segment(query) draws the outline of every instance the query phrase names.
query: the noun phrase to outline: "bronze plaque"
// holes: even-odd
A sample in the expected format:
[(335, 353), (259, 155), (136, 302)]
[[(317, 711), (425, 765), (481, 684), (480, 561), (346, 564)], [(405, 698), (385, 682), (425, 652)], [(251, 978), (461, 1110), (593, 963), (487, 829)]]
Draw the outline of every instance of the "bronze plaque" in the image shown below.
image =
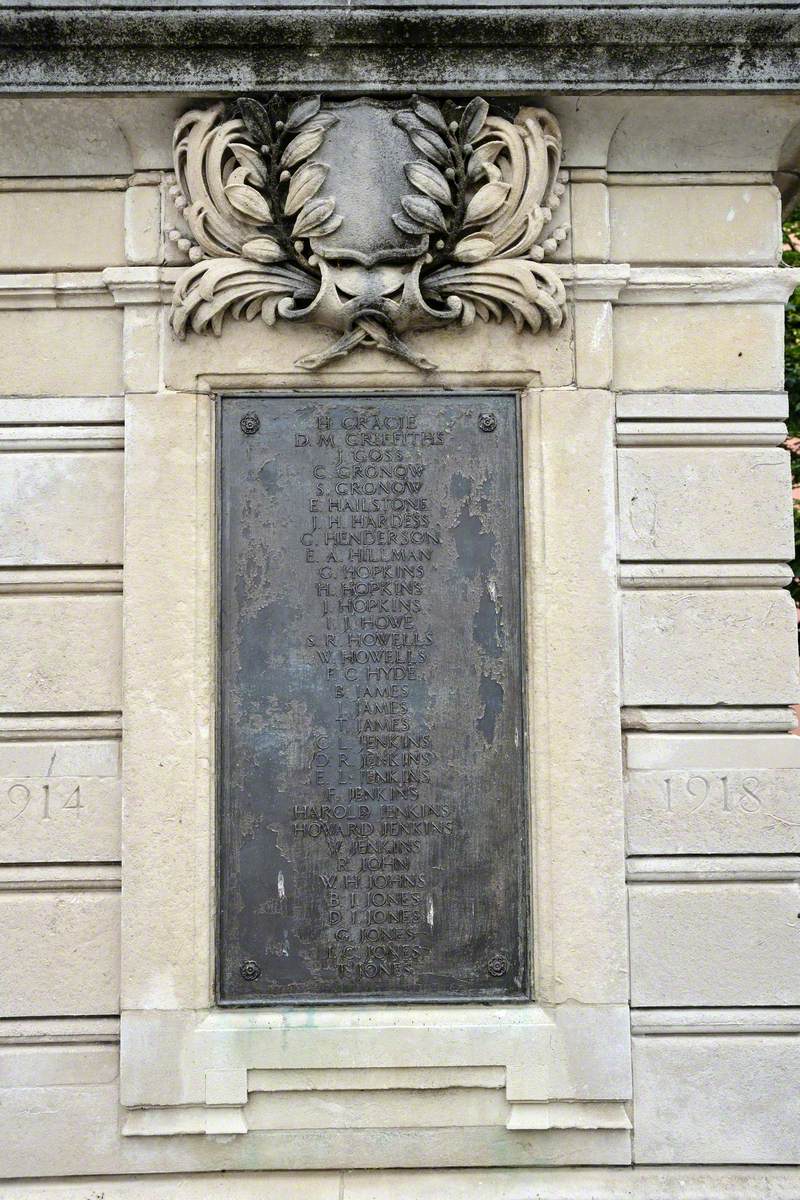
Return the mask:
[(514, 393), (301, 393), (226, 397), (220, 401), (219, 444), (220, 577), (219, 872), (218, 992), (222, 1004), (389, 1000), (520, 1000), (527, 996), (528, 870), (523, 697), (518, 399)]

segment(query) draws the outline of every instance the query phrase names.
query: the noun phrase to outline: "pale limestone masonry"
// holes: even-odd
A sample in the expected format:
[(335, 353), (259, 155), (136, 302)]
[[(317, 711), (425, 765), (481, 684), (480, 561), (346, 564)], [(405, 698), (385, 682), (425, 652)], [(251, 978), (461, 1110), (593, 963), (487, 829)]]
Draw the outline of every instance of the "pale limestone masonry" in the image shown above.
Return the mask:
[[(205, 89), (183, 75), (170, 86), (144, 56), (154, 94), (84, 78), (71, 58), (48, 85), (26, 57), (28, 78), (56, 94), (0, 96), (0, 860), (0, 1198), (7, 1200), (679, 1200), (795, 1200), (800, 1193), (800, 748), (788, 706), (800, 700), (795, 609), (786, 591), (793, 541), (783, 385), (783, 307), (799, 275), (780, 266), (780, 198), (800, 137), (798, 98), (764, 86), (702, 95), (681, 75), (660, 94), (633, 95), (609, 65), (596, 91), (526, 83), (562, 124), (571, 234), (553, 257), (567, 290), (567, 320), (555, 334), (517, 335), (509, 324), (412, 335), (409, 341), (441, 366), (428, 378), (371, 348), (308, 375), (293, 364), (332, 336), (314, 327), (230, 322), (221, 337), (174, 339), (167, 322), (172, 286), (183, 259), (168, 235), (178, 220), (170, 195), (172, 123)], [(522, 393), (532, 835), (533, 999), (523, 1006), (427, 1005), (241, 1011), (214, 1008), (214, 398), (229, 389), (507, 387)]]

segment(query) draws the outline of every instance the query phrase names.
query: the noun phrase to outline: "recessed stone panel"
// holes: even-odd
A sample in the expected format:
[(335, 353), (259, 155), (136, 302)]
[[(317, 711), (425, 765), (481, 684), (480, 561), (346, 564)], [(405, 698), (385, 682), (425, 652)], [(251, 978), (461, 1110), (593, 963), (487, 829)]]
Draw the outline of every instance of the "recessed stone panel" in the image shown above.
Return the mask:
[(767, 185), (743, 184), (714, 186), (611, 186), (609, 192), (612, 238), (611, 261), (643, 264), (774, 265), (780, 257), (780, 196), (776, 188)]
[(800, 698), (797, 670), (796, 621), (795, 607), (788, 593), (771, 589), (668, 590), (629, 592), (622, 599), (623, 637), (623, 704), (631, 705), (789, 704)]
[(697, 303), (686, 305), (662, 304), (618, 306), (614, 312), (614, 385), (621, 390), (669, 389), (695, 390), (779, 390), (783, 385), (783, 306), (779, 304)]
[(796, 953), (800, 931), (800, 890), (796, 882), (635, 884), (630, 887), (631, 1001), (634, 1006), (651, 1007), (800, 1005), (800, 962)]
[(1, 389), (4, 394), (21, 396), (104, 395), (121, 393), (122, 311), (109, 308), (55, 308), (8, 309), (0, 312), (0, 341), (5, 348)]
[(0, 191), (0, 271), (40, 271), (101, 269), (106, 266), (124, 263), (124, 190), (54, 191)]
[(3, 946), (5, 967), (0, 975), (0, 1014), (4, 1017), (22, 1017), (114, 1014), (119, 1008), (119, 894), (113, 891), (45, 890), (0, 893), (0, 936)]
[(115, 451), (19, 453), (0, 454), (0, 519), (3, 529), (0, 566), (63, 565), (96, 565), (119, 564), (122, 560), (122, 517), (123, 455)]
[(3, 648), (3, 670), (0, 676), (0, 709), (4, 712), (115, 712), (121, 708), (121, 600), (116, 595), (88, 595), (84, 596), (8, 596), (0, 598), (0, 643)]
[(628, 851), (633, 854), (704, 854), (779, 853), (800, 850), (800, 769), (749, 769), (697, 767), (693, 769), (672, 769), (628, 772), (626, 780), (626, 825)]
[[(682, 1164), (743, 1163), (796, 1164), (800, 1159), (800, 1096), (796, 1084), (800, 1063), (800, 1038), (785, 1036), (653, 1036), (633, 1038), (635, 1113), (634, 1148), (636, 1163)], [(739, 1185), (728, 1190), (735, 1196)]]
[(619, 449), (618, 454), (618, 476), (621, 558), (636, 560), (737, 560), (792, 559), (794, 538), (790, 497), (790, 473), (788, 452), (777, 448), (663, 448)]

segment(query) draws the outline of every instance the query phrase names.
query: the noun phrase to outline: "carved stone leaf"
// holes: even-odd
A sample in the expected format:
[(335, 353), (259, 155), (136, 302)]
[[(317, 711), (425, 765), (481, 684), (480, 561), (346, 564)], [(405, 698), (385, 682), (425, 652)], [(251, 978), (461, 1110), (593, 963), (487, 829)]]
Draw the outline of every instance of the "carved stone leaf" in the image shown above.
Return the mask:
[(401, 204), (409, 216), (427, 229), (438, 230), (447, 233), (447, 226), (442, 211), (433, 200), (426, 196), (406, 196), (401, 198)]
[(463, 144), (471, 143), (484, 125), (489, 109), (488, 103), (480, 97), (474, 97), (466, 106), (462, 114), (460, 125), (460, 136)]
[(493, 164), (504, 147), (504, 143), (499, 140), (490, 140), (482, 143), (476, 147), (470, 156), (467, 168), (467, 175), (472, 181), (477, 179), (485, 172), (485, 168), (489, 163)]
[(480, 188), (468, 203), (464, 220), (465, 226), (479, 223), (495, 212), (504, 201), (511, 185), (498, 181), (493, 181)]
[(421, 192), (441, 204), (452, 205), (453, 201), (450, 186), (445, 176), (432, 164), (420, 161), (407, 164), (404, 169), (409, 182)]
[(326, 220), (314, 228), (311, 235), (315, 238), (321, 238), (326, 236), (340, 227), (343, 221), (343, 217), (334, 213)]
[(436, 103), (423, 97), (416, 97), (413, 102), (413, 108), (414, 112), (421, 120), (441, 133), (447, 135), (447, 125), (441, 111)]
[(427, 232), (426, 227), (410, 219), (405, 213), (399, 212), (395, 212), (392, 216), (392, 220), (395, 225), (404, 232), (416, 237)]
[(257, 191), (252, 187), (242, 184), (230, 184), (225, 187), (225, 196), (233, 207), (239, 212), (252, 221), (263, 224), (268, 224), (273, 221), (267, 200)]
[(292, 231), (294, 237), (314, 236), (318, 234), (319, 229), (333, 214), (335, 207), (335, 198), (329, 198), (308, 203), (300, 210)]
[(277, 240), (268, 236), (262, 236), (245, 243), (242, 248), (242, 252), (246, 257), (262, 263), (274, 263), (283, 260), (286, 256)]
[(246, 169), (248, 175), (253, 181), (263, 185), (266, 181), (267, 177), (266, 167), (262, 158), (258, 151), (246, 143), (238, 142), (231, 142), (230, 147), (241, 167)]
[(424, 128), (423, 122), (419, 118), (414, 112), (407, 110), (399, 110), (393, 117), (393, 123), (409, 133)]
[(248, 131), (258, 145), (269, 143), (272, 137), (271, 123), (266, 108), (253, 98), (244, 97), (239, 99), (238, 104), (239, 111)]
[(309, 129), (321, 129), (325, 130), (339, 123), (339, 118), (330, 112), (324, 111), (320, 111), (314, 117), (307, 127)]
[(328, 172), (328, 166), (315, 160), (311, 160), (300, 166), (291, 178), (284, 208), (286, 215), (293, 215), (308, 201), (314, 197), (324, 182)]
[(442, 138), (434, 132), (424, 127), (417, 129), (409, 130), (409, 136), (415, 147), (423, 153), (432, 161), (444, 167), (450, 165), (450, 152)]
[(320, 95), (316, 95), (297, 100), (288, 110), (284, 128), (291, 130), (299, 127), (317, 115), (320, 109), (321, 103)]
[(309, 126), (303, 130), (290, 141), (284, 150), (280, 162), (282, 167), (290, 169), (309, 157), (321, 146), (324, 136), (324, 129), (320, 127)]
[(464, 263), (476, 263), (484, 261), (492, 257), (496, 249), (494, 242), (490, 238), (478, 233), (474, 233), (460, 240), (453, 249), (453, 258)]

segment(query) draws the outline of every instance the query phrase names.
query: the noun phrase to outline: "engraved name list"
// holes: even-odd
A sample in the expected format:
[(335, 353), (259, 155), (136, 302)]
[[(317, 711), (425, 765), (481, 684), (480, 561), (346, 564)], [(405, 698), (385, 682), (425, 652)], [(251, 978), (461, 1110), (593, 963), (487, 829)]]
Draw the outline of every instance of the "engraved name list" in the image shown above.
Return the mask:
[(223, 1002), (264, 1003), (288, 999), (521, 997), (524, 993), (526, 915), (516, 397), (509, 395), (431, 395), (424, 396), (338, 395), (224, 399), (221, 424), (221, 844), (220, 997)]

